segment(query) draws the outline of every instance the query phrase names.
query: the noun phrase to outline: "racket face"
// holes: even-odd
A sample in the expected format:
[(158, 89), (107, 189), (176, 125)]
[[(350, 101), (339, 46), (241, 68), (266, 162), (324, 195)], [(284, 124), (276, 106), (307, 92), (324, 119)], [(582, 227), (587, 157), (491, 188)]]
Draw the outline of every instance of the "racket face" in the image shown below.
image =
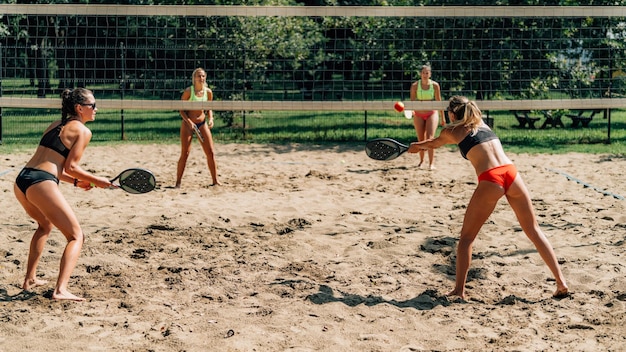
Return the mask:
[(148, 170), (135, 168), (133, 169), (128, 169), (122, 172), (118, 178), (119, 186), (120, 188), (129, 193), (136, 194), (141, 194), (149, 192), (155, 189), (156, 185), (156, 179), (154, 175)]
[(367, 156), (373, 159), (386, 161), (395, 159), (407, 150), (408, 148), (400, 143), (391, 139), (374, 139), (366, 143), (365, 149)]
[(404, 113), (404, 117), (407, 119), (412, 119), (413, 117), (413, 111), (411, 110), (404, 110), (403, 113)]

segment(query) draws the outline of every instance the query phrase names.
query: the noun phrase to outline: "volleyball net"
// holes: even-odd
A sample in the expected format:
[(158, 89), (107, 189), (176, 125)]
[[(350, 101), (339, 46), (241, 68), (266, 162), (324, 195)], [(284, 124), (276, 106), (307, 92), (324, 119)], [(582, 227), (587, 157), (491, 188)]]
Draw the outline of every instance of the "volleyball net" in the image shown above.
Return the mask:
[[(238, 111), (391, 111), (394, 101), (403, 100), (407, 109), (442, 109), (446, 102), (409, 102), (409, 89), (424, 64), (432, 66), (432, 78), (440, 83), (444, 100), (453, 95), (464, 95), (480, 101), (483, 110), (617, 109), (626, 107), (626, 7), (613, 6), (539, 7), (492, 6), (408, 7), (206, 6), (201, 5), (171, 6), (53, 4), (41, 5), (2, 4), (0, 22), (0, 108), (59, 108), (59, 92), (64, 88), (85, 87), (94, 91), (100, 109), (153, 110), (209, 109), (231, 113)], [(191, 72), (200, 66), (206, 70), (208, 84), (214, 93), (214, 102), (180, 102), (181, 91), (191, 84)]]

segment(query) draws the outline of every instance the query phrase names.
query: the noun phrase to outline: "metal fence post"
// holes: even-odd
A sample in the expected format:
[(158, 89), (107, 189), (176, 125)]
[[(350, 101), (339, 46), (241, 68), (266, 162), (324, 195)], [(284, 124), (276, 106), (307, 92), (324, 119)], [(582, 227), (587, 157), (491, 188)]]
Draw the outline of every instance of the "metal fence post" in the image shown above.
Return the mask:
[[(0, 97), (2, 97), (2, 88), (3, 68), (3, 62), (2, 47), (2, 43), (0, 43)], [(3, 117), (3, 109), (1, 105), (0, 108), (0, 145), (4, 144), (3, 143), (3, 127), (2, 123)]]
[[(121, 68), (120, 85), (119, 83), (120, 93), (120, 98), (123, 102), (125, 91), (126, 82), (125, 63), (125, 52), (124, 43), (120, 41), (120, 48)], [(125, 121), (124, 111), (123, 106), (120, 111), (121, 117), (121, 140), (126, 140), (124, 123)]]

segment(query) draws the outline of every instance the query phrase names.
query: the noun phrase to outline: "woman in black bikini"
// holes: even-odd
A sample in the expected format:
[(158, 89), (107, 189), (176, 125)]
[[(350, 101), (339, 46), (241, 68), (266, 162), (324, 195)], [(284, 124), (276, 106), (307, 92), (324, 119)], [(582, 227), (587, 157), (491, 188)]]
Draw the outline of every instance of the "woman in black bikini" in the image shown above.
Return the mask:
[(15, 196), (24, 208), (29, 216), (37, 222), (38, 226), (31, 240), (25, 279), (22, 288), (26, 290), (48, 283), (36, 277), (36, 270), (48, 237), (54, 227), (58, 228), (66, 238), (67, 244), (62, 255), (59, 274), (52, 297), (53, 299), (83, 301), (84, 299), (69, 292), (67, 288), (71, 274), (76, 265), (84, 239), (84, 234), (73, 211), (58, 187), (59, 181), (72, 183), (77, 187), (88, 190), (94, 187), (107, 188), (113, 185), (105, 177), (98, 177), (86, 171), (79, 166), (80, 159), (92, 136), (91, 132), (84, 124), (95, 119), (96, 105), (92, 92), (81, 87), (73, 90), (67, 89), (62, 93), (62, 120), (54, 122), (47, 128), (34, 154), (17, 177), (14, 187)]
[(478, 176), (478, 185), (467, 207), (457, 249), (456, 268), (456, 286), (448, 295), (455, 295), (465, 299), (465, 284), (471, 260), (472, 245), (480, 229), (491, 214), (500, 198), (505, 195), (524, 232), (533, 243), (542, 258), (556, 279), (555, 297), (561, 297), (568, 294), (568, 288), (553, 249), (538, 224), (527, 188), (512, 162), (506, 155), (498, 138), (482, 120), (482, 114), (476, 103), (461, 96), (455, 96), (450, 99), (447, 110), (452, 122), (442, 130), (438, 137), (424, 141), (412, 143), (408, 151), (410, 153), (417, 153), (423, 150), (433, 149), (448, 144), (457, 144), (463, 157), (470, 161)]

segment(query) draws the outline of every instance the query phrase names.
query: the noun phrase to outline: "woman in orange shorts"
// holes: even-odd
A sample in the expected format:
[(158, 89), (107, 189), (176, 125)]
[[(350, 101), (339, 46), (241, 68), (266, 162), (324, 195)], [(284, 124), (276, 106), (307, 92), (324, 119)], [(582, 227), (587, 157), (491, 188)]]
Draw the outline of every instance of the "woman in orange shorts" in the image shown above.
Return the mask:
[(478, 177), (479, 182), (467, 207), (457, 249), (456, 270), (456, 286), (448, 295), (455, 295), (465, 299), (465, 284), (471, 260), (473, 242), (482, 226), (491, 214), (500, 198), (505, 195), (527, 237), (532, 241), (540, 255), (556, 279), (555, 298), (568, 295), (568, 288), (553, 249), (547, 238), (539, 227), (527, 188), (512, 162), (505, 153), (497, 136), (482, 120), (482, 114), (476, 103), (461, 96), (451, 97), (447, 111), (452, 122), (443, 129), (438, 137), (429, 140), (412, 143), (408, 152), (415, 153), (425, 150), (430, 150), (448, 144), (457, 144), (463, 157), (470, 161)]
[[(441, 101), (440, 85), (431, 79), (431, 67), (428, 65), (423, 65), (420, 74), (420, 80), (413, 83), (410, 90), (410, 101)], [(413, 124), (417, 135), (418, 141), (422, 141), (434, 138), (438, 122), (440, 119), (442, 127), (445, 123), (445, 119), (442, 111), (432, 110), (417, 110), (413, 112)], [(431, 170), (435, 168), (434, 163), (434, 150), (428, 150), (429, 160)], [(420, 151), (420, 162), (418, 166), (422, 166), (424, 159), (424, 151)]]

